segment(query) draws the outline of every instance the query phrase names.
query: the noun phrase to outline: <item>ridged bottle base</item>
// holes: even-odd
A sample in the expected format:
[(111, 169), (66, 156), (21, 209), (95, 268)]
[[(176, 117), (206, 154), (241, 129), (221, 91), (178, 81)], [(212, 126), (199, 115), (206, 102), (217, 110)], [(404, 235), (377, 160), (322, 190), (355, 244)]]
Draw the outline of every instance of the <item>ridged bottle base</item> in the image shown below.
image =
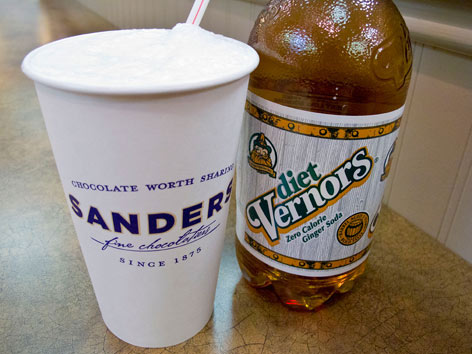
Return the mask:
[(365, 262), (354, 269), (340, 275), (328, 277), (319, 277), (315, 278), (300, 276), (284, 272), (269, 266), (254, 257), (242, 246), (236, 237), (236, 255), (243, 277), (248, 281), (250, 285), (256, 288), (260, 288), (272, 286), (275, 293), (283, 304), (293, 309), (302, 310), (315, 310), (330, 298), (335, 293), (344, 293), (352, 289), (355, 279), (361, 275), (365, 269)]

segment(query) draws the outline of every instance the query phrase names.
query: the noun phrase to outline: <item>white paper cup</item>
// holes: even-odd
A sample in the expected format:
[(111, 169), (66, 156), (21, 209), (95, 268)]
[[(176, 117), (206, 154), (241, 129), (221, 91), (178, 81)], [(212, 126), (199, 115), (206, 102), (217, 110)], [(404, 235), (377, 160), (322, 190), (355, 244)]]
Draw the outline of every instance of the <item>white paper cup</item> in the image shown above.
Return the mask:
[(111, 332), (126, 342), (143, 347), (163, 347), (177, 344), (190, 338), (203, 328), (211, 316), (232, 186), (234, 165), (249, 75), (259, 61), (255, 54), (253, 62), (243, 67), (238, 75), (191, 86), (147, 87), (134, 90), (78, 87), (37, 75), (28, 65), (28, 56), (23, 63), (23, 71), (34, 80), (53, 151), (74, 224), (104, 321)]

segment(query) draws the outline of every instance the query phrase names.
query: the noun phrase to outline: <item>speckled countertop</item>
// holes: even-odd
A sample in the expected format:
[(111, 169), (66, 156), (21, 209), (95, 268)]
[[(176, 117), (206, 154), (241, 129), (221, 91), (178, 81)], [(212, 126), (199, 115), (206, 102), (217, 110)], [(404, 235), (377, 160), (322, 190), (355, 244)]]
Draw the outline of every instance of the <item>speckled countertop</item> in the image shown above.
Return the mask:
[(213, 317), (201, 332), (185, 343), (167, 349), (144, 349), (131, 346), (118, 339), (106, 329), (101, 317), (72, 225), (32, 83), (23, 76), (19, 68), (24, 55), (38, 45), (64, 36), (112, 28), (110, 24), (90, 13), (71, 0), (55, 0), (27, 1), (1, 0), (0, 5), (0, 305), (0, 353), (64, 354), (69, 353), (324, 353), (472, 353), (472, 266), (387, 208), (382, 212), (366, 274), (360, 278), (352, 291), (329, 301), (316, 313), (294, 312), (281, 305), (269, 290), (257, 291), (249, 287), (241, 277), (234, 254), (234, 204), (231, 211), (216, 297)]

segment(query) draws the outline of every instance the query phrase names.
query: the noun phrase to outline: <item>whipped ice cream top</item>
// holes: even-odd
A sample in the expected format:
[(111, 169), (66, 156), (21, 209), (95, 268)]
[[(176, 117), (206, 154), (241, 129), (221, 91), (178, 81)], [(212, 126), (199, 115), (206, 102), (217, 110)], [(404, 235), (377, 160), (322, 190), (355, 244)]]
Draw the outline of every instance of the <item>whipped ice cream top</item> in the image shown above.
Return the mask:
[(236, 80), (250, 73), (258, 65), (258, 56), (252, 48), (241, 42), (204, 30), (198, 26), (187, 24), (178, 24), (172, 29), (151, 29), (111, 31), (88, 34), (68, 38), (47, 44), (33, 51), (24, 59), (22, 66), (24, 73), (37, 82), (58, 88), (95, 93), (153, 93), (178, 91), (206, 87)]

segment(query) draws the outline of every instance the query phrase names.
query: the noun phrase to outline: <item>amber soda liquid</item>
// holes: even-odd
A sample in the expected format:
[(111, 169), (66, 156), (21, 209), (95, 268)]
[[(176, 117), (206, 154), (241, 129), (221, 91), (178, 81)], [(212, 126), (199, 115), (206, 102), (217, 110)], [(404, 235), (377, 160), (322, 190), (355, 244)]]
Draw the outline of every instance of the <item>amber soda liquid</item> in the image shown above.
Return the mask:
[(261, 59), (259, 67), (251, 74), (237, 168), (237, 227), (236, 254), (244, 277), (256, 288), (271, 285), (282, 302), (294, 308), (315, 309), (335, 293), (350, 290), (356, 278), (364, 272), (397, 138), (411, 73), (412, 55), (408, 29), (392, 1), (295, 1), (271, 1), (260, 14), (250, 36), (249, 43), (258, 53)]

